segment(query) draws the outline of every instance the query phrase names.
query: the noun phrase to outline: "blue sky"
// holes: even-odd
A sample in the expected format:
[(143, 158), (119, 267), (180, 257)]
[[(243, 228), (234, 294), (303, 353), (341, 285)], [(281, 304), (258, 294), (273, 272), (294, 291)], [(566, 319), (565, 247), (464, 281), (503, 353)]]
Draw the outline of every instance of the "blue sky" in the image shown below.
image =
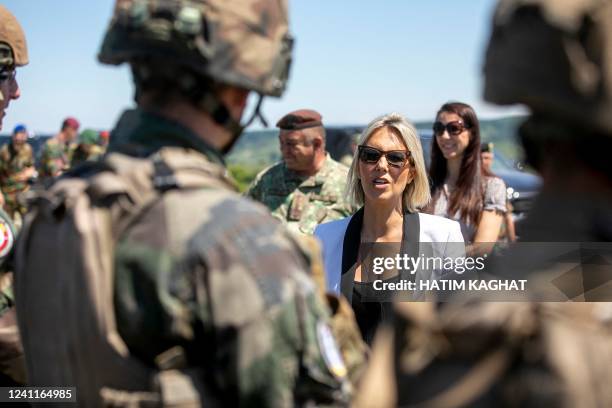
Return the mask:
[[(449, 100), (460, 100), (473, 105), (481, 118), (496, 117), (523, 112), (520, 108), (498, 108), (484, 102), (481, 96), (481, 63), (490, 28), (490, 20), (495, 0), (430, 0), (426, 1), (384, 0), (375, 2), (362, 0), (295, 0), (290, 3), (292, 32), (296, 38), (294, 61), (288, 92), (279, 100), (268, 98), (264, 104), (264, 114), (272, 124), (286, 112), (300, 108), (311, 108), (321, 111), (325, 124), (365, 124), (379, 114), (398, 111), (415, 121), (431, 119), (440, 105)], [(11, 104), (4, 121), (3, 133), (8, 133), (16, 123), (24, 123), (37, 132), (56, 132), (64, 116), (73, 115), (85, 126), (101, 129), (111, 128), (122, 110), (132, 106), (132, 87), (128, 69), (103, 66), (97, 62), (96, 55), (113, 7), (113, 0), (2, 0), (3, 4), (17, 16), (26, 31), (30, 54), (30, 64), (17, 73), (23, 96)]]

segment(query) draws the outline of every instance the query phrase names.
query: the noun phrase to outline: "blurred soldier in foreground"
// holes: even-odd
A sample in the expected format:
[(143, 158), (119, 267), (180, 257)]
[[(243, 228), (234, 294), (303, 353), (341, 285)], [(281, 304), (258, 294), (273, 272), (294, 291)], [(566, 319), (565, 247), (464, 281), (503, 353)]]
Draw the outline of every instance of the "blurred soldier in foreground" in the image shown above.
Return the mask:
[(280, 130), (279, 141), (283, 160), (259, 173), (246, 194), (250, 197), (266, 205), (274, 217), (287, 224), (292, 231), (311, 234), (318, 224), (346, 217), (352, 214), (354, 210), (345, 198), (344, 192), (348, 173), (348, 168), (332, 159), (325, 149), (325, 132), (320, 114), (316, 111), (303, 109), (289, 113), (278, 121), (277, 126)]
[(158, 1), (118, 0), (98, 58), (108, 64), (130, 63), (135, 83), (138, 109), (125, 112), (114, 129), (109, 151), (102, 161), (83, 164), (61, 178), (33, 204), (17, 252), (16, 295), (28, 366), (29, 384), (76, 386), (79, 406), (198, 405), (253, 406), (339, 405), (348, 403), (346, 369), (329, 327), (329, 313), (308, 273), (311, 259), (264, 208), (238, 195), (228, 178), (221, 153), (228, 151), (243, 129), (241, 122), (250, 90), (262, 96), (281, 96), (286, 86), (293, 42), (288, 31), (286, 1), (258, 0), (228, 2), (224, 0)]
[(53, 178), (57, 177), (70, 168), (71, 155), (75, 147), (74, 143), (77, 137), (80, 125), (78, 121), (74, 118), (69, 117), (64, 120), (59, 133), (51, 139), (47, 140), (42, 149), (39, 173), (42, 183), (48, 186), (51, 182)]
[(94, 161), (99, 159), (104, 153), (104, 149), (100, 144), (100, 133), (91, 129), (87, 129), (79, 134), (78, 143), (71, 156), (71, 160), (70, 167), (72, 168), (86, 161)]
[(520, 2), (502, 2), (496, 15), (494, 30), (488, 49), (485, 66), (485, 99), (498, 104), (524, 103), (532, 113), (519, 132), (527, 157), (527, 161), (538, 170), (544, 180), (542, 192), (534, 204), (522, 240), (535, 241), (612, 241), (612, 167), (609, 157), (612, 139), (612, 34), (609, 29), (612, 19), (612, 2), (595, 0), (551, 2), (540, 0), (529, 6), (516, 7)]
[[(2, 120), (11, 101), (20, 97), (20, 90), (16, 78), (16, 68), (28, 64), (28, 54), (26, 40), (22, 27), (10, 11), (0, 4), (0, 131), (2, 127)], [(5, 273), (0, 275), (0, 385), (4, 386), (22, 384), (26, 382), (25, 371), (25, 361), (17, 327), (12, 284), (12, 273)], [(6, 261), (13, 248), (15, 237), (15, 229), (10, 219), (3, 210), (0, 210), (0, 267), (4, 272), (7, 268)]]
[[(612, 348), (610, 288), (610, 258), (599, 257), (595, 265), (579, 264), (576, 270), (562, 270), (564, 274), (580, 271), (581, 275), (571, 278), (586, 291), (588, 280), (605, 278), (592, 290), (576, 298), (606, 300), (598, 303), (471, 302), (464, 304), (447, 304), (437, 311), (430, 305), (400, 304), (393, 329), (381, 333), (369, 370), (364, 379), (358, 406), (409, 406), (417, 404), (448, 407), (471, 406), (544, 406), (591, 407), (612, 406), (612, 394), (609, 383), (612, 378)], [(612, 168), (609, 157), (612, 143), (612, 1), (509, 1), (499, 2), (485, 61), (485, 99), (500, 104), (524, 103), (532, 112), (519, 131), (529, 162), (543, 175), (543, 188), (530, 213), (521, 239), (533, 242), (569, 242), (609, 244), (612, 240)], [(526, 252), (519, 246), (500, 262), (501, 273), (507, 267), (507, 277), (537, 279), (550, 272), (549, 255), (545, 250)]]
[(21, 224), (22, 217), (26, 214), (27, 209), (23, 201), (19, 199), (20, 195), (28, 190), (30, 186), (29, 180), (33, 178), (35, 174), (34, 161), (32, 147), (27, 141), (28, 136), (26, 127), (22, 124), (15, 127), (12, 136), (11, 141), (0, 148), (0, 187), (5, 199), (4, 209), (16, 223)]

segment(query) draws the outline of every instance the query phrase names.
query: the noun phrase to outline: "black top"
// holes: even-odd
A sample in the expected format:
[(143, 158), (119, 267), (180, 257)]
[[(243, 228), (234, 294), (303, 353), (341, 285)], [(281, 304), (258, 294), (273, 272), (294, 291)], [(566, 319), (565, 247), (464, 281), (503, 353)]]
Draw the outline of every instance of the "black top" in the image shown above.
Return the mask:
[[(376, 330), (381, 322), (389, 320), (392, 315), (391, 293), (379, 292), (374, 292), (371, 282), (355, 282), (355, 272), (359, 252), (361, 231), (363, 222), (364, 208), (362, 207), (352, 218), (347, 227), (343, 243), (342, 273), (341, 280), (341, 292), (348, 300), (352, 306), (363, 338), (366, 343), (371, 344)], [(418, 257), (420, 228), (418, 213), (405, 212), (403, 220), (403, 231), (400, 249), (401, 253), (413, 257)], [(399, 281), (403, 276), (398, 275), (392, 278), (385, 280), (385, 282)], [(362, 251), (362, 259), (368, 254), (367, 245)], [(411, 274), (408, 278), (415, 278)]]
[[(351, 304), (355, 314), (357, 323), (359, 327), (362, 337), (367, 344), (371, 345), (373, 341), (376, 331), (380, 323), (391, 320), (391, 307), (392, 293), (382, 293), (374, 291), (372, 282), (354, 282), (352, 298)], [(390, 282), (399, 282), (400, 276), (398, 275), (392, 278), (383, 280), (385, 283)]]

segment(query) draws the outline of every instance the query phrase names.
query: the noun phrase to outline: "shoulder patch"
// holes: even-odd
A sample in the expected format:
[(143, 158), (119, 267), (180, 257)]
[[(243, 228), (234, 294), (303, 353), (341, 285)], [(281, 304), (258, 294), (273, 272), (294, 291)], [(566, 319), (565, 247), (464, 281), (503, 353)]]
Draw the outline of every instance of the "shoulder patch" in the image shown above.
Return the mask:
[(6, 220), (4, 217), (0, 216), (0, 259), (5, 258), (10, 252), (14, 245), (15, 237), (12, 229), (9, 223), (10, 221)]
[(331, 373), (338, 378), (345, 378), (347, 374), (347, 369), (339, 349), (333, 336), (330, 328), (327, 323), (320, 321), (317, 324), (317, 340), (326, 365)]

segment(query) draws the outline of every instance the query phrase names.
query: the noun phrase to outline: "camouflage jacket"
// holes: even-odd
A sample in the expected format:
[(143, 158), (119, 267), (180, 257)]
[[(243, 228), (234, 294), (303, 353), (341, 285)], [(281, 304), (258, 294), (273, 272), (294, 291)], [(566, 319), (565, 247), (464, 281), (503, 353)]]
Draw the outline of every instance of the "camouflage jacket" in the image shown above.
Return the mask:
[[(230, 188), (211, 188), (198, 190), (168, 190), (117, 242), (115, 257), (115, 313), (119, 332), (132, 354), (149, 365), (154, 365), (155, 357), (174, 345), (181, 345), (186, 351), (188, 364), (202, 368), (213, 398), (229, 406), (293, 406), (307, 403), (341, 405), (348, 402), (346, 370), (328, 328), (329, 314), (307, 273), (309, 260), (281, 226), (268, 215), (264, 208), (243, 198)], [(227, 174), (222, 158), (199, 137), (178, 124), (140, 111), (126, 113), (114, 131), (109, 151), (140, 157), (148, 157), (162, 148), (184, 148), (186, 152), (200, 151), (222, 173)]]
[(53, 137), (44, 144), (41, 155), (40, 167), (38, 171), (41, 178), (57, 177), (69, 168), (72, 154), (75, 148), (74, 144), (60, 142), (57, 137)]
[(72, 153), (71, 158), (70, 167), (73, 168), (82, 163), (86, 161), (92, 161), (97, 160), (102, 157), (104, 153), (104, 149), (102, 146), (89, 144), (78, 144)]
[(283, 161), (262, 171), (253, 182), (246, 194), (255, 200), (261, 202), (268, 207), (274, 217), (286, 223), (291, 231), (312, 234), (316, 226), (321, 223), (343, 218), (352, 214), (357, 209), (350, 205), (344, 194), (348, 173), (348, 168), (332, 159), (328, 154), (323, 166), (316, 175), (308, 177), (300, 176), (287, 168)]
[(4, 193), (10, 193), (25, 190), (28, 186), (27, 182), (22, 181), (18, 181), (15, 177), (24, 170), (34, 165), (33, 154), (32, 148), (28, 143), (24, 144), (18, 151), (14, 148), (12, 143), (7, 143), (0, 148), (0, 187)]

